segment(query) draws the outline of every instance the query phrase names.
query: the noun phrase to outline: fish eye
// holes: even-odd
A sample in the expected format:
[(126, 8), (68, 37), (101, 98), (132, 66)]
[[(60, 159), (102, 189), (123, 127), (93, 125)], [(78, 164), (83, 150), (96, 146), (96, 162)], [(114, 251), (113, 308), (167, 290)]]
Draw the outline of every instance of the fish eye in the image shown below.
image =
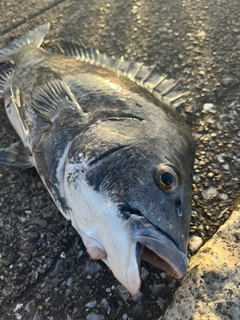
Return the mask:
[(180, 182), (180, 176), (177, 170), (172, 166), (166, 164), (162, 164), (156, 168), (154, 175), (154, 179), (157, 186), (164, 191), (171, 192), (173, 191), (179, 186)]

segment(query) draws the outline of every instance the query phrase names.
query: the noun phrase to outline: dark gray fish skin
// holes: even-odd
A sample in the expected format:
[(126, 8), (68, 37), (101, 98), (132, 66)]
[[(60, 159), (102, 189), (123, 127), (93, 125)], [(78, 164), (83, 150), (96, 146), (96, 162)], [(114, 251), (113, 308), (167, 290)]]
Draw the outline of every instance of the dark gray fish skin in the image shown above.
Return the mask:
[[(195, 151), (195, 145), (189, 130), (178, 114), (165, 100), (158, 97), (139, 84), (118, 72), (67, 56), (54, 54), (40, 48), (41, 37), (36, 34), (45, 30), (35, 31), (36, 39), (31, 44), (20, 47), (0, 50), (0, 62), (8, 61), (12, 74), (2, 76), (1, 88), (3, 88), (6, 110), (13, 125), (21, 138), (29, 156), (26, 162), (29, 167), (29, 160), (36, 168), (59, 209), (67, 219), (71, 219), (74, 226), (81, 235), (86, 246), (90, 238), (100, 243), (97, 248), (110, 255), (110, 251), (100, 235), (95, 239), (92, 233), (86, 234), (88, 227), (82, 228), (78, 215), (85, 215), (75, 208), (77, 190), (83, 182), (94, 197), (102, 196), (116, 206), (113, 216), (118, 218), (124, 230), (124, 237), (130, 237), (132, 244), (141, 243), (166, 261), (176, 278), (181, 278), (186, 271), (187, 265), (186, 251), (191, 212), (191, 194), (192, 174)], [(176, 189), (168, 191), (159, 186), (156, 173), (162, 165), (170, 170), (164, 177), (168, 179), (176, 176)], [(140, 283), (129, 284), (129, 276), (122, 275), (104, 257), (100, 256), (109, 266), (115, 275), (131, 293), (137, 293)], [(11, 165), (15, 160), (2, 151), (3, 158), (0, 163)], [(111, 234), (112, 230), (105, 230), (105, 234)]]

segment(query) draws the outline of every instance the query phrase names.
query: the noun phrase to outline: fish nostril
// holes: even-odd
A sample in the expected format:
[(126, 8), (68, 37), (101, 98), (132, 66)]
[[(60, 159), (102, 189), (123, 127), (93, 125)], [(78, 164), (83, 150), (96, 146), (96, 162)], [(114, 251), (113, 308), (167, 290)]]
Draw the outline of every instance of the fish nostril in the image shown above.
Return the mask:
[(178, 216), (182, 216), (182, 214), (181, 201), (182, 200), (178, 199), (175, 201), (175, 205)]
[(175, 202), (175, 204), (176, 208), (181, 207), (181, 200), (179, 199), (178, 198)]

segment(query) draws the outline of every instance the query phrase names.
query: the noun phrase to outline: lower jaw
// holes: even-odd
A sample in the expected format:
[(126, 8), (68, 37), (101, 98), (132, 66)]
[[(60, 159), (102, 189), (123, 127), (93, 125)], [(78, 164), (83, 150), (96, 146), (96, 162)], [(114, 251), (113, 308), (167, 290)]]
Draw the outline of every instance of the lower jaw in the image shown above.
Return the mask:
[(176, 271), (163, 259), (157, 255), (151, 250), (145, 246), (143, 245), (142, 244), (141, 252), (139, 258), (144, 261), (145, 261), (158, 268), (164, 271), (169, 275), (177, 279), (181, 279), (180, 278)]
[(188, 261), (185, 253), (180, 250), (172, 240), (170, 237), (147, 221), (143, 216), (132, 215), (129, 219), (128, 222), (130, 228), (130, 232), (132, 240), (136, 243), (136, 256), (140, 261), (140, 259), (144, 260), (168, 273), (170, 275), (177, 279), (181, 279), (185, 274), (187, 269)]

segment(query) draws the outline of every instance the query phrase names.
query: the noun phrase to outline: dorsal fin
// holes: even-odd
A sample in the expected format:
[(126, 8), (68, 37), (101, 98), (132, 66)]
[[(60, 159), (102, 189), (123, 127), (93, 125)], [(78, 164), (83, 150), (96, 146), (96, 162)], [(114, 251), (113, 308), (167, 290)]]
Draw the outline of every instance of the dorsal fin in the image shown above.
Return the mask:
[(61, 78), (58, 74), (49, 68), (42, 67), (37, 70), (39, 74), (33, 90), (32, 99), (32, 106), (34, 111), (45, 121), (49, 123), (52, 123), (56, 115), (59, 115), (59, 112), (67, 114), (77, 113), (82, 114), (83, 112), (70, 89), (67, 85)]
[(32, 44), (37, 45), (35, 46), (40, 47), (49, 29), (50, 25), (49, 23), (42, 25), (35, 29), (18, 39), (11, 42), (4, 47), (0, 49), (0, 63), (4, 62), (10, 58), (13, 54), (23, 47), (27, 45)]
[(57, 45), (61, 53), (70, 56), (74, 57), (79, 60), (85, 61), (89, 63), (97, 66), (101, 66), (107, 68), (127, 77), (131, 80), (134, 81), (155, 95), (158, 99), (166, 101), (175, 107), (177, 107), (185, 101), (185, 97), (186, 93), (179, 93), (174, 90), (178, 82), (173, 79), (169, 79), (164, 75), (159, 75), (155, 70), (155, 65), (150, 67), (145, 66), (141, 63), (125, 60), (123, 58), (119, 59), (113, 57), (109, 57), (105, 54), (101, 54), (98, 50), (87, 49), (83, 47), (76, 43), (68, 42), (64, 41), (60, 41)]

